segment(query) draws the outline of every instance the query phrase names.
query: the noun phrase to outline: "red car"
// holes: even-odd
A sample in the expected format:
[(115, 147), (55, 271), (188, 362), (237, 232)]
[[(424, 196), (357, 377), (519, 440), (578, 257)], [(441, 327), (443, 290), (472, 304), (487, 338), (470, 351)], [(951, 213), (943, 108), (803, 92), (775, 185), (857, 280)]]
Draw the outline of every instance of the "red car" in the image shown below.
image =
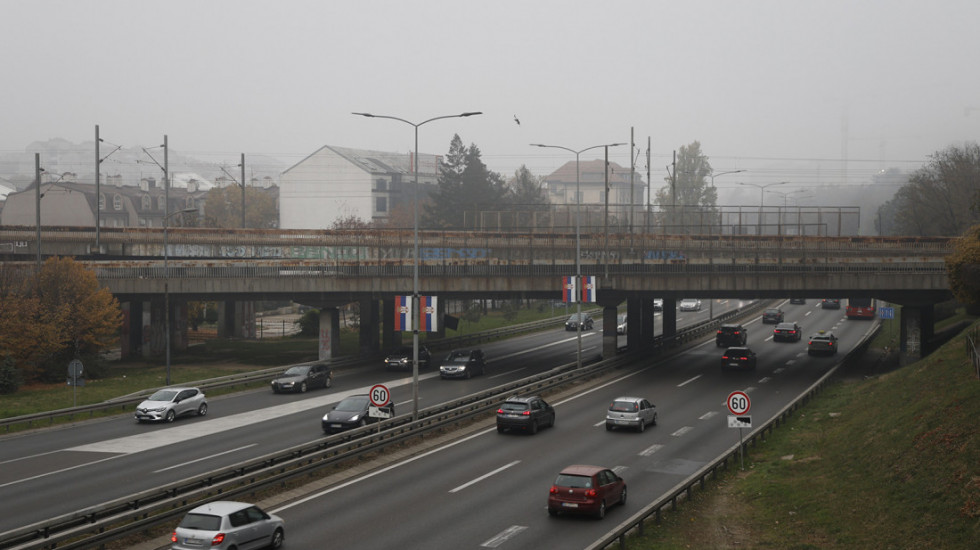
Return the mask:
[(565, 513), (593, 515), (600, 519), (604, 517), (608, 507), (617, 504), (625, 504), (627, 496), (627, 489), (625, 481), (611, 470), (600, 466), (584, 465), (573, 465), (565, 468), (560, 472), (550, 489), (548, 500), (548, 513), (553, 516)]

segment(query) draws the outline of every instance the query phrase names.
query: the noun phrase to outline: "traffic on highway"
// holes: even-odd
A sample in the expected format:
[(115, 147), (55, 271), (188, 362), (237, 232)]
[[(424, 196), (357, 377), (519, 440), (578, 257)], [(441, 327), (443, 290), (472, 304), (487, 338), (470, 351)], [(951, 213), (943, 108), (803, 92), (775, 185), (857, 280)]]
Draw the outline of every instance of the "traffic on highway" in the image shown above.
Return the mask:
[[(632, 364), (597, 381), (541, 397), (553, 411), (543, 430), (497, 430), (493, 418), (473, 428), (465, 437), (331, 485), (302, 498), (262, 508), (283, 519), (289, 528), (284, 547), (310, 548), (327, 539), (337, 546), (411, 547), (582, 548), (610, 527), (576, 514), (548, 514), (549, 493), (561, 469), (571, 465), (593, 465), (612, 472), (629, 486), (629, 499), (623, 504), (607, 502), (602, 513), (617, 523), (738, 441), (726, 424), (725, 397), (737, 389), (752, 396), (752, 414), (760, 419), (771, 415), (827, 371), (871, 329), (871, 322), (848, 321), (840, 310), (820, 309), (818, 300), (802, 304), (778, 303), (787, 321), (798, 324), (805, 333), (802, 341), (774, 343), (772, 328), (762, 328), (761, 312), (740, 321), (758, 360), (754, 370), (719, 369), (721, 353), (713, 337), (665, 359), (639, 355)], [(0, 448), (0, 500), (19, 503), (0, 518), (2, 532), (323, 438), (322, 418), (338, 403), (383, 382), (391, 391), (394, 410), (411, 410), (411, 376), (378, 365), (333, 373), (332, 385), (316, 392), (274, 393), (267, 389), (208, 399), (207, 416), (191, 415), (177, 422), (144, 424), (122, 416), (5, 437)], [(420, 400), (425, 407), (575, 361), (577, 339), (560, 328), (484, 345), (483, 376), (443, 381), (436, 360), (420, 371)], [(621, 396), (637, 396), (655, 406), (656, 420), (640, 429), (607, 430), (610, 403)], [(841, 354), (809, 355), (806, 338), (821, 331), (834, 334)], [(583, 354), (589, 362), (599, 357), (602, 330), (583, 332)], [(678, 314), (678, 326), (708, 320), (709, 308)], [(740, 305), (723, 299), (712, 304), (715, 314)]]

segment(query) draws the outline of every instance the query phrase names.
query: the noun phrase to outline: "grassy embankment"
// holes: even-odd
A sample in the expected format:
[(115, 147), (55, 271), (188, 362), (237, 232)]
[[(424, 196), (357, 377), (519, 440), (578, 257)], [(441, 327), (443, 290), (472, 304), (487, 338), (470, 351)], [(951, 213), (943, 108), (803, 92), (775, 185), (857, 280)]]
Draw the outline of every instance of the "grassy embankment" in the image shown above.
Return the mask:
[[(317, 360), (317, 341), (315, 337), (267, 338), (259, 340), (208, 339), (183, 351), (172, 350), (171, 365), (171, 381), (175, 385), (266, 368)], [(75, 389), (62, 383), (28, 385), (11, 395), (0, 395), (0, 418), (4, 418), (97, 403), (165, 385), (166, 370), (163, 358), (109, 361), (104, 378), (86, 380), (86, 385)], [(563, 308), (554, 308), (542, 302), (530, 309), (521, 308), (514, 319), (506, 319), (501, 311), (491, 311), (476, 322), (461, 321), (460, 331), (446, 330), (447, 338), (566, 314)], [(341, 333), (340, 356), (356, 355), (359, 344), (359, 336), (356, 330), (343, 329)], [(218, 395), (221, 391), (210, 391), (208, 395)], [(241, 386), (226, 391), (241, 391)], [(404, 341), (410, 344), (411, 340), (407, 335)]]
[[(665, 549), (980, 549), (980, 383), (965, 354), (964, 334), (960, 334), (934, 353), (915, 364), (881, 373), (881, 365), (864, 365), (843, 374), (766, 441), (748, 450), (745, 471), (732, 470), (665, 516), (662, 524), (648, 528), (644, 537), (630, 539), (630, 550)], [(895, 347), (898, 334), (889, 334), (898, 324), (892, 321), (869, 354), (873, 363), (886, 346)]]

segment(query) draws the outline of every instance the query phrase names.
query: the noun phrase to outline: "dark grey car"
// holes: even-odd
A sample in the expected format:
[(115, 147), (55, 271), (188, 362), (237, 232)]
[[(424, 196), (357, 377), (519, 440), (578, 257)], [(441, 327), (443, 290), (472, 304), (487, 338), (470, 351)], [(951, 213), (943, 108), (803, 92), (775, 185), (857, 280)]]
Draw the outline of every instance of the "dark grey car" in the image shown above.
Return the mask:
[[(335, 433), (363, 426), (380, 421), (380, 418), (369, 416), (370, 400), (369, 395), (356, 395), (345, 398), (323, 417), (321, 422), (323, 431), (328, 434)], [(379, 408), (390, 416), (395, 414), (393, 402), (386, 406)]]
[(539, 396), (530, 396), (528, 397), (513, 397), (508, 399), (498, 408), (496, 418), (497, 432), (502, 432), (512, 429), (526, 431), (534, 435), (540, 427), (553, 427), (555, 423), (555, 409)]
[(303, 393), (310, 389), (319, 387), (328, 388), (332, 385), (332, 371), (325, 365), (319, 364), (311, 365), (298, 365), (290, 367), (281, 375), (270, 382), (273, 393), (288, 392), (294, 392)]

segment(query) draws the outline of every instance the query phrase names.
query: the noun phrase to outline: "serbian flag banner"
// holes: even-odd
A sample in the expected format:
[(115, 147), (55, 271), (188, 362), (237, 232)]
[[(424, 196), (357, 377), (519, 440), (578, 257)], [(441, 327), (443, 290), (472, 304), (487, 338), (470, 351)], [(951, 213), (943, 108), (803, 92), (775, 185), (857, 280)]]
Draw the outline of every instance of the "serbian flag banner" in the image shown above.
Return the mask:
[(438, 332), (437, 297), (433, 296), (419, 296), (419, 330), (425, 332)]
[(394, 331), (412, 331), (412, 296), (395, 296)]
[(582, 282), (581, 301), (585, 303), (592, 303), (596, 302), (596, 276), (582, 276)]
[(575, 289), (575, 282), (576, 278), (572, 276), (562, 277), (562, 294), (563, 302), (570, 303), (574, 303), (578, 301)]

